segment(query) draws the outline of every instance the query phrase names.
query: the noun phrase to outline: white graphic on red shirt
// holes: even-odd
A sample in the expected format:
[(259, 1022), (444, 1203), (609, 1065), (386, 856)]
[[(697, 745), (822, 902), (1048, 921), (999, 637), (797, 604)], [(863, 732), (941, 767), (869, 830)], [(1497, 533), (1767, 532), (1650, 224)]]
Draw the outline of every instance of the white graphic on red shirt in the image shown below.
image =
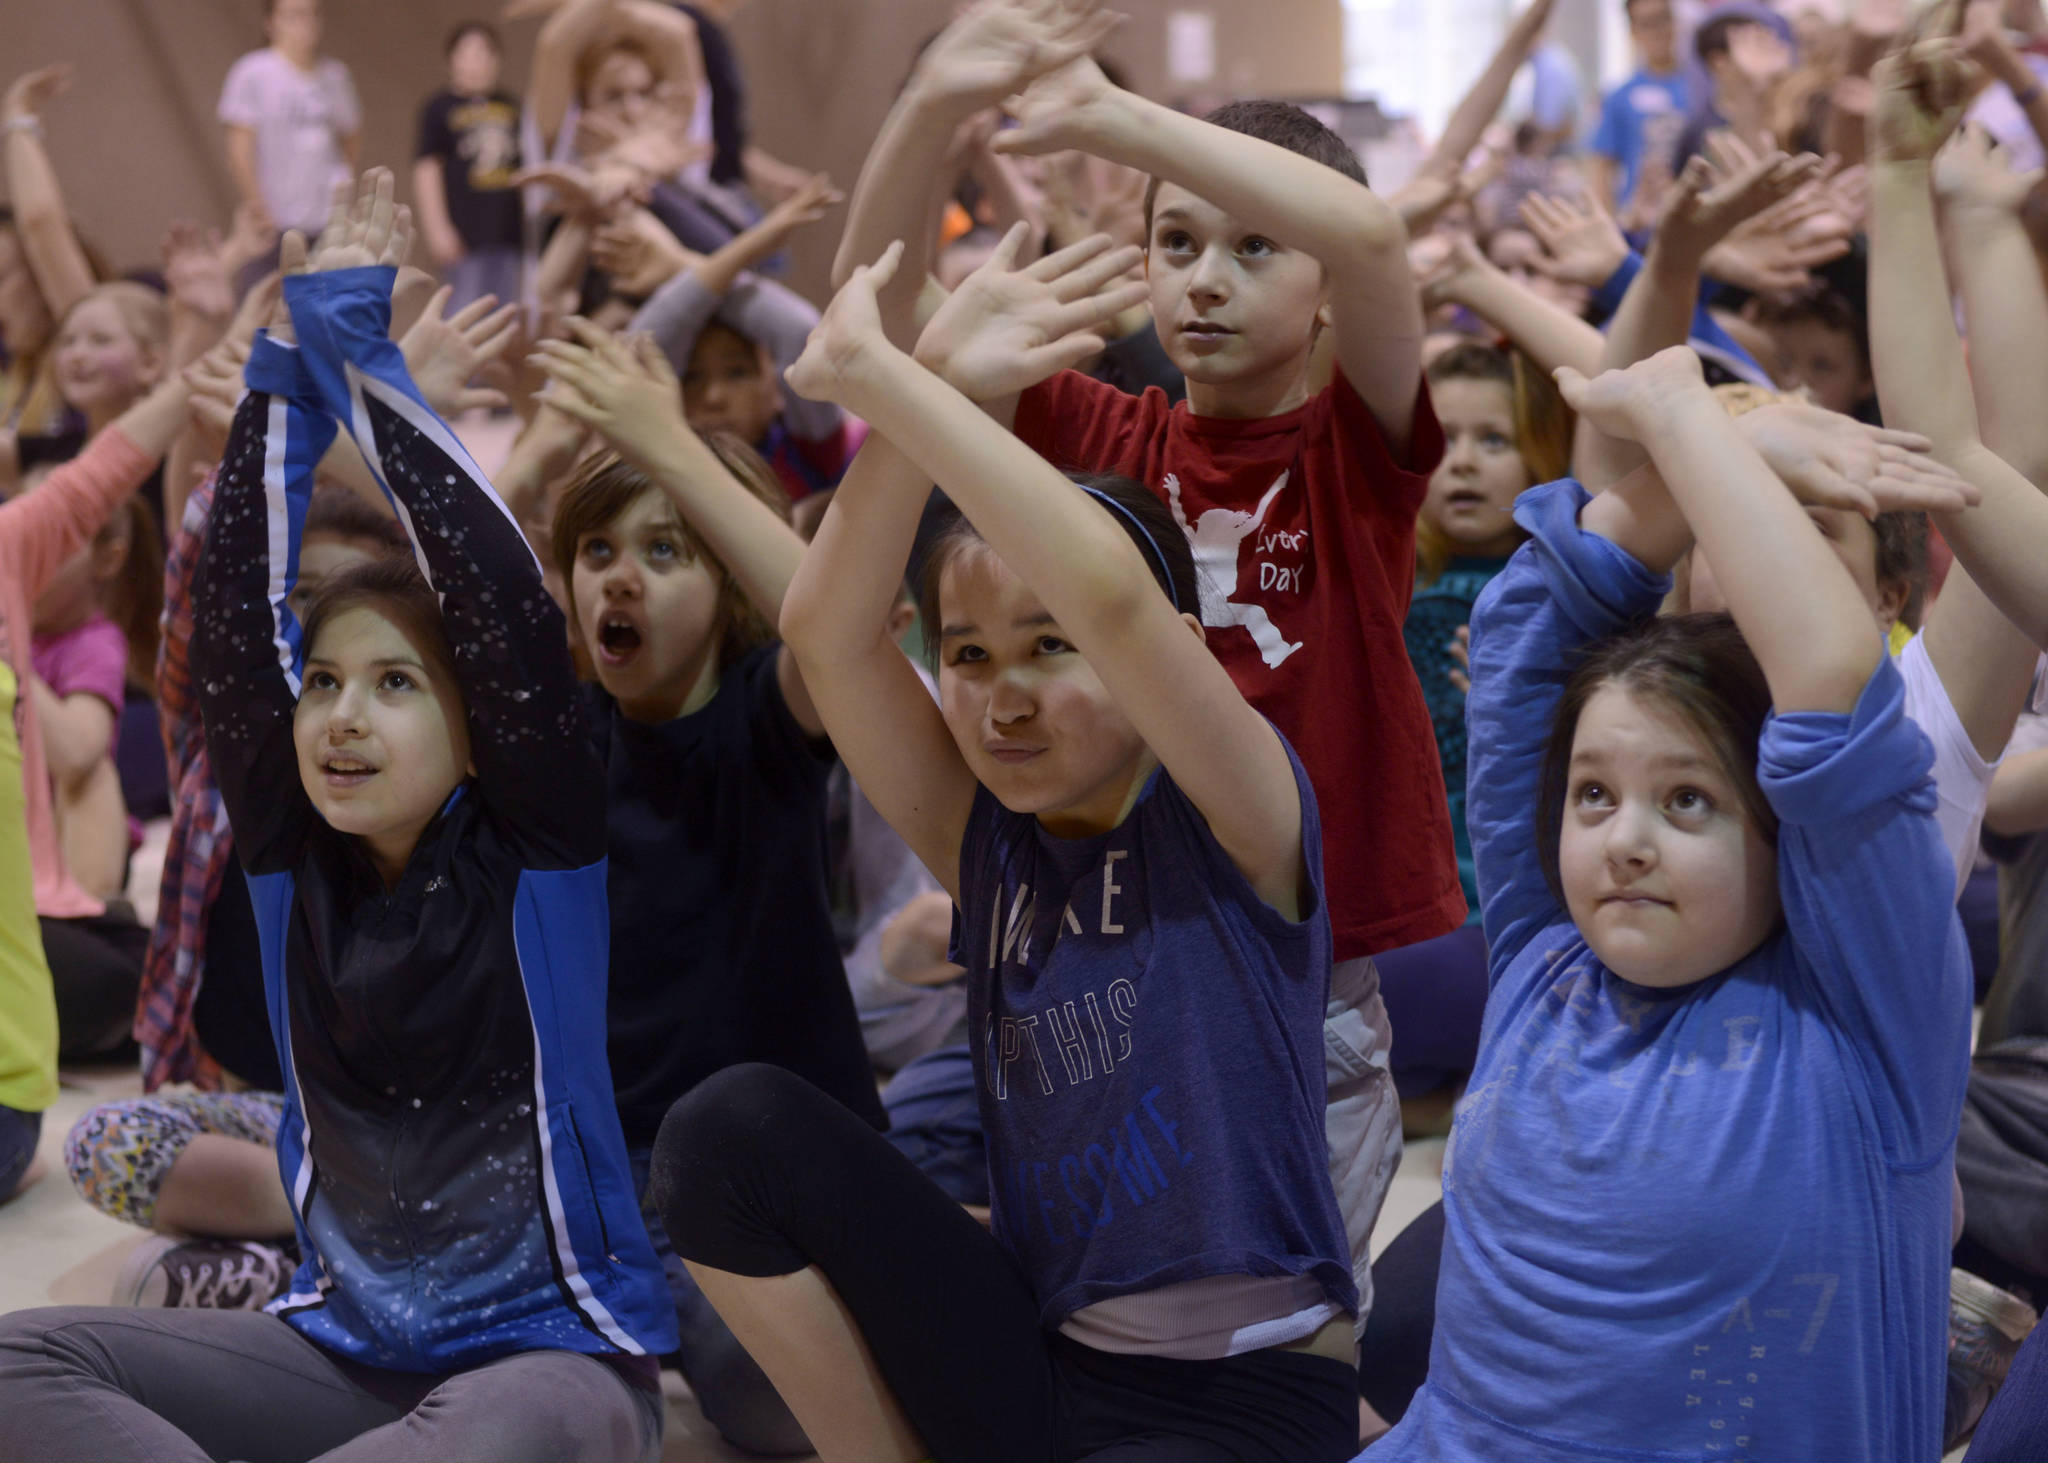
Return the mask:
[(1203, 513), (1191, 528), (1183, 510), (1177, 474), (1167, 473), (1163, 481), (1174, 517), (1190, 541), (1197, 570), (1201, 620), (1211, 628), (1241, 626), (1249, 631), (1268, 668), (1276, 668), (1302, 646), (1302, 642), (1287, 642), (1261, 605), (1231, 601), (1238, 587), (1240, 546), (1258, 529), (1270, 507), (1288, 481), (1289, 473), (1284, 470), (1251, 512), (1217, 507)]

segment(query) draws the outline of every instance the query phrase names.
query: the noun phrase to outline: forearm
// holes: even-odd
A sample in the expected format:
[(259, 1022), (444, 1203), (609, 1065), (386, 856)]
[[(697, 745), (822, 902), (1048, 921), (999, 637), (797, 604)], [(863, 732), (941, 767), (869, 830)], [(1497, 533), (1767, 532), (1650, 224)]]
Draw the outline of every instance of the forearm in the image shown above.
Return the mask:
[(2048, 413), (2042, 412), (2038, 387), (2048, 379), (2048, 296), (2034, 251), (2020, 219), (2005, 210), (1958, 209), (1952, 214), (1951, 241), (1970, 342), (1970, 378), (1984, 443), (2034, 484), (2048, 482)]
[(715, 296), (723, 296), (729, 292), (744, 273), (772, 254), (785, 242), (787, 235), (783, 228), (770, 226), (765, 219), (738, 234), (712, 254), (702, 257), (689, 270), (706, 290)]
[(1646, 460), (1621, 479), (1600, 490), (1581, 511), (1580, 526), (1616, 545), (1652, 573), (1668, 574), (1692, 547), (1692, 532), (1654, 461)]
[(614, 17), (614, 0), (571, 0), (546, 20), (536, 39), (528, 101), (544, 147), (551, 148), (574, 99), (575, 74), (578, 58)]
[[(1656, 242), (1629, 285), (1607, 329), (1598, 364), (1598, 371), (1622, 369), (1688, 339), (1699, 285), (1699, 258), (1687, 250), (1667, 247)], [(1595, 491), (1630, 474), (1649, 458), (1639, 444), (1608, 436), (1582, 417), (1575, 428), (1573, 459), (1575, 474)]]
[(629, 323), (629, 332), (648, 335), (678, 371), (683, 370), (700, 334), (717, 312), (721, 293), (709, 289), (695, 269), (685, 269), (663, 284), (642, 306)]
[(37, 130), (19, 127), (6, 132), (5, 156), (7, 189), (15, 214), (15, 226), (27, 264), (53, 316), (60, 318), (94, 286), (92, 269), (75, 235), (56, 173)]
[(1883, 652), (1862, 596), (1805, 512), (1705, 386), (1699, 384), (1638, 422), (1642, 439), (1695, 538), (1711, 558), (1728, 606), (1764, 671), (1778, 710), (1846, 711), (1854, 706)]
[(889, 114), (864, 163), (849, 206), (846, 228), (832, 267), (832, 287), (841, 288), (857, 267), (877, 259), (893, 241), (902, 240), (906, 252), (895, 276), (879, 297), (883, 322), (892, 342), (907, 350), (916, 344), (919, 297), (934, 262), (934, 232), (929, 226), (935, 201), (946, 192), (945, 165), (953, 133), (974, 108), (926, 88), (915, 75)]
[(683, 518), (736, 580), (747, 599), (772, 625), (779, 620), (786, 592), (806, 549), (801, 538), (771, 507), (745, 488), (695, 432), (684, 427), (663, 459), (656, 478)]
[(1871, 165), (1870, 338), (1873, 371), (1886, 424), (1930, 437), (1936, 453), (1961, 470), (1956, 458), (1982, 443), (1939, 247), (1928, 164), (1880, 160)]
[(1500, 271), (1491, 267), (1466, 271), (1449, 283), (1445, 296), (1473, 312), (1502, 333), (1547, 373), (1568, 365), (1590, 376), (1598, 373), (1604, 344), (1599, 330), (1521, 286)]
[(778, 628), (805, 668), (807, 682), (816, 692), (820, 676), (836, 668), (848, 668), (870, 657), (901, 656), (885, 625), (902, 595), (903, 577), (929, 494), (930, 478), (878, 430), (868, 436), (842, 482), (813, 541), (785, 595)]
[[(786, 370), (802, 353), (820, 315), (810, 301), (776, 280), (752, 276), (742, 279), (719, 304), (716, 315), (746, 338), (766, 347), (778, 371)], [(812, 401), (795, 393), (785, 382), (782, 420), (790, 435), (800, 441), (813, 442), (828, 438), (844, 424), (844, 413), (835, 404)]]
[(589, 250), (593, 234), (592, 224), (583, 217), (564, 217), (555, 229), (536, 267), (535, 289), (537, 297), (545, 304), (564, 292), (577, 288), (587, 266)]
[(638, 38), (656, 58), (657, 79), (679, 90), (678, 110), (685, 115), (692, 114), (704, 84), (705, 70), (696, 25), (689, 15), (661, 0), (615, 0), (616, 12), (627, 35)]
[(495, 485), (517, 523), (529, 523), (543, 507), (548, 485), (573, 466), (583, 441), (584, 428), (558, 409), (543, 401), (496, 476)]
[(127, 811), (116, 766), (110, 757), (102, 757), (71, 782), (56, 789), (55, 808), (65, 866), (79, 884), (96, 897), (109, 900), (121, 892), (129, 850)]
[(458, 237), (447, 208), (444, 164), (439, 157), (427, 156), (416, 159), (413, 170), (414, 204), (421, 226), (430, 240), (441, 236)]
[(1548, 18), (1548, 5), (1533, 4), (1513, 21), (1487, 66), (1453, 111), (1437, 143), (1419, 171), (1449, 178), (1457, 174), (1502, 106), (1521, 66), (1528, 60)]
[(186, 427), (189, 419), (190, 391), (180, 375), (171, 375), (116, 420), (111, 426), (153, 462), (163, 458)]
[(872, 379), (847, 405), (899, 447), (947, 493), (1014, 574), (1039, 592), (1048, 612), (1081, 646), (1096, 644), (1128, 628), (1135, 585), (1145, 585), (1151, 573), (1112, 516), (1098, 511), (1057, 469), (997, 423), (970, 399), (904, 354), (888, 350), (874, 362)]
[(2007, 757), (1993, 778), (1985, 815), (1985, 827), (1993, 832), (2005, 836), (2020, 836), (2048, 830), (2048, 748)]
[(114, 722), (112, 708), (98, 696), (83, 692), (60, 696), (38, 675), (29, 677), (30, 699), (42, 733), (45, 760), (52, 779), (60, 788), (69, 787), (90, 772), (110, 751)]
[(267, 210), (257, 169), (256, 141), (253, 129), (230, 124), (226, 130), (226, 150), (230, 173), (242, 202)]
[(1397, 211), (1385, 200), (1326, 165), (1263, 140), (1222, 129), (1131, 94), (1113, 89), (1101, 103), (1082, 114), (1083, 150), (1181, 186), (1284, 247), (1310, 254), (1336, 273), (1343, 262), (1406, 249), (1406, 232)]

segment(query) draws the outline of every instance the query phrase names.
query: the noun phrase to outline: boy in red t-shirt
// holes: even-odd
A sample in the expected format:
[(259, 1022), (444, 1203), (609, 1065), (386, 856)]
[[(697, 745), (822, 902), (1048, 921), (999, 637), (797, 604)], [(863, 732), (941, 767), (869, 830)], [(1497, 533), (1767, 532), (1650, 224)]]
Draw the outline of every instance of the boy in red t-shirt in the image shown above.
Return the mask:
[[(1326, 891), (1336, 948), (1328, 1028), (1331, 1156), (1365, 1294), (1364, 1243), (1399, 1151), (1398, 1111), (1387, 1069), (1387, 1028), (1369, 955), (1452, 931), (1465, 916), (1434, 733), (1401, 636), (1414, 574), (1414, 522), (1444, 443), (1420, 373), (1422, 317), (1399, 214), (1366, 186), (1362, 168), (1343, 140), (1295, 107), (1239, 102), (1197, 121), (1113, 87), (1087, 53), (1108, 29), (1091, 7), (1052, 0), (982, 0), (928, 48), (868, 157), (835, 270), (835, 283), (900, 237), (909, 251), (882, 303), (889, 333), (1062, 468), (1132, 475), (1166, 499), (1195, 547), (1207, 639), (1246, 697), (1294, 742), (1316, 790), (1325, 832)], [(1144, 265), (1158, 337), (1189, 383), (1187, 404), (1171, 409), (1156, 388), (1136, 398), (1070, 371), (1034, 385), (1006, 374), (994, 358), (1077, 329), (1027, 269), (982, 286), (985, 309), (949, 312), (948, 339), (916, 338), (929, 306), (929, 196), (958, 123), (1000, 102), (1016, 121), (993, 145), (1023, 155), (1075, 149), (1151, 174)], [(1311, 359), (1325, 326), (1333, 330), (1335, 382), (1312, 392)]]

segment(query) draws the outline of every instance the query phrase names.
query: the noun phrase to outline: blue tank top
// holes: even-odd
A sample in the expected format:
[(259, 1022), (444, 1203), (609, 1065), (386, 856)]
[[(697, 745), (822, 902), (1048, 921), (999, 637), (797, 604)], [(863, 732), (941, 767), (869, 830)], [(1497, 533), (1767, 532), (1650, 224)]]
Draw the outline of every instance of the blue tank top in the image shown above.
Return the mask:
[(1316, 800), (1292, 747), (1288, 748), (1302, 805), (1308, 899), (1300, 923), (1289, 922), (1259, 898), (1171, 776), (1156, 770), (1125, 822), (1102, 836), (1061, 840), (980, 789), (963, 842), (953, 958), (967, 968), (978, 1093), (992, 1176), (992, 1230), (1027, 1274), (1049, 1330), (1087, 1304), (1213, 1275), (1314, 1276), (1346, 1312), (1358, 1306), (1343, 1226), (1326, 1166), (1321, 1032), (1332, 958)]

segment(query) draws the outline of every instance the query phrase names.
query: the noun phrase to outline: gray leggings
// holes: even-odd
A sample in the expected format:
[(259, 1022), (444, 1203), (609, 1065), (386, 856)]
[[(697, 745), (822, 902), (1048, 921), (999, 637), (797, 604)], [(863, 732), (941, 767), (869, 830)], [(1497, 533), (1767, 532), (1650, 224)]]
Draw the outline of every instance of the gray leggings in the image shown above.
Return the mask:
[(557, 1463), (655, 1463), (661, 1450), (662, 1406), (660, 1396), (630, 1384), (605, 1362), (567, 1351), (530, 1351), (450, 1375), (420, 1375), (359, 1366), (318, 1347), (280, 1319), (257, 1312), (59, 1306), (0, 1316), (0, 1405), (9, 1456), (59, 1463), (308, 1463)]

